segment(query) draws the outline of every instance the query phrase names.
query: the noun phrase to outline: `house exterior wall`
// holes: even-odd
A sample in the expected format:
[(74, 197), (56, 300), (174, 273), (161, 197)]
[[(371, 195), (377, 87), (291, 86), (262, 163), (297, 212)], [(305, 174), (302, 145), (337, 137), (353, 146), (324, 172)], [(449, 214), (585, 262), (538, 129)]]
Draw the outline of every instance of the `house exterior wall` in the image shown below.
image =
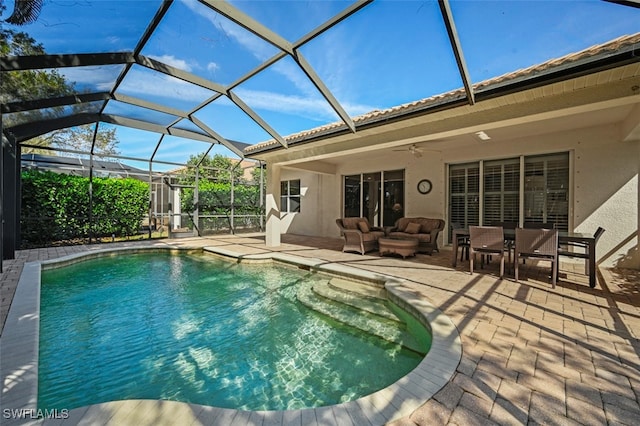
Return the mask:
[[(620, 128), (613, 125), (607, 125), (515, 139), (500, 143), (489, 141), (470, 146), (440, 151), (424, 151), (421, 158), (415, 158), (409, 153), (390, 150), (373, 151), (350, 156), (338, 161), (335, 175), (317, 174), (291, 169), (283, 169), (281, 180), (300, 179), (303, 189), (302, 212), (298, 214), (282, 214), (282, 233), (338, 237), (339, 233), (334, 221), (342, 215), (342, 175), (401, 169), (405, 169), (405, 216), (421, 216), (447, 219), (447, 164), (559, 152), (571, 151), (573, 185), (570, 206), (570, 225), (575, 231), (593, 233), (599, 225), (606, 229), (598, 244), (597, 251), (598, 261), (605, 266), (616, 266), (640, 269), (640, 255), (638, 251), (639, 208), (640, 190), (637, 179), (640, 169), (640, 141), (624, 142), (620, 140)], [(417, 192), (417, 183), (422, 179), (430, 179), (434, 185), (431, 193), (424, 195)], [(439, 244), (443, 244), (446, 233), (441, 233)]]

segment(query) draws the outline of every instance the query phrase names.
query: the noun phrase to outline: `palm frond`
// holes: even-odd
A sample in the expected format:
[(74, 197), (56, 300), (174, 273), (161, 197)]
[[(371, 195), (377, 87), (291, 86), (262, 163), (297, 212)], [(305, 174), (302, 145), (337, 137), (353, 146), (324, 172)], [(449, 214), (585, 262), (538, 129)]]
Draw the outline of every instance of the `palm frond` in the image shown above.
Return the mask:
[(16, 0), (13, 13), (5, 21), (14, 25), (24, 25), (36, 21), (41, 11), (43, 4), (43, 0)]

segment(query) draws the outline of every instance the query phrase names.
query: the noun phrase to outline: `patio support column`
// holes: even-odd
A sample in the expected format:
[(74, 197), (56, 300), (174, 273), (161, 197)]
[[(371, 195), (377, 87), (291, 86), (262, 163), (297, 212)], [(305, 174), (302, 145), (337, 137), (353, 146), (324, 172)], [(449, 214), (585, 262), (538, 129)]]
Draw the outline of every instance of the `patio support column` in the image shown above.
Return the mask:
[(281, 170), (280, 166), (274, 165), (270, 165), (267, 169), (267, 179), (266, 202), (265, 210), (266, 214), (266, 230), (265, 241), (267, 247), (276, 247), (280, 246), (281, 239), (280, 212), (280, 180)]
[(15, 259), (15, 250), (19, 247), (20, 223), (20, 150), (16, 141), (2, 135), (1, 146), (2, 144), (2, 172), (2, 220), (1, 224), (2, 228), (2, 259)]

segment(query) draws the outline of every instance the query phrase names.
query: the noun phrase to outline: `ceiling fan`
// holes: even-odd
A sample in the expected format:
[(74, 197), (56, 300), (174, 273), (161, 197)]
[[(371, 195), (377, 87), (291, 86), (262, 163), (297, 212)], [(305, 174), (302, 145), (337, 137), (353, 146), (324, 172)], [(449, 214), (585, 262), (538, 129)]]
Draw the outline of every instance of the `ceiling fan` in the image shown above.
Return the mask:
[(392, 150), (395, 151), (401, 151), (408, 152), (415, 156), (416, 158), (420, 158), (422, 155), (423, 149), (414, 144), (411, 145), (405, 148), (397, 149)]

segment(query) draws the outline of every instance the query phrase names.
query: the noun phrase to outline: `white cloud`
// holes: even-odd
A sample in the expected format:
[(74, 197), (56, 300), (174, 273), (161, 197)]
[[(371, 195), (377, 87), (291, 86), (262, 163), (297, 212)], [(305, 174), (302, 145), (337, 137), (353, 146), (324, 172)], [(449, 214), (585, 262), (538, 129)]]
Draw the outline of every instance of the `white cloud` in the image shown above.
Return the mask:
[(213, 62), (209, 62), (206, 67), (208, 71), (213, 72), (214, 72), (220, 69), (220, 67), (217, 63)]
[(249, 106), (255, 109), (260, 109), (295, 115), (302, 115), (314, 120), (326, 121), (329, 120), (336, 120), (337, 116), (329, 104), (323, 99), (286, 95), (265, 91), (250, 90), (239, 88), (235, 91)]
[(74, 67), (64, 68), (58, 69), (58, 72), (63, 75), (68, 82), (75, 83), (77, 88), (81, 90), (86, 89), (88, 85), (99, 91), (110, 91), (114, 85), (115, 81), (123, 66), (115, 65), (117, 66), (106, 66), (102, 67), (98, 66)]
[(191, 72), (192, 68), (185, 60), (179, 59), (172, 55), (163, 55), (161, 56), (149, 55), (150, 58), (154, 59), (163, 63), (182, 70), (184, 71)]
[(149, 95), (178, 100), (183, 101), (188, 101), (201, 102), (212, 94), (211, 92), (198, 86), (189, 83), (160, 73), (143, 74), (137, 73), (129, 73), (118, 90), (130, 94), (137, 94), (146, 99)]

